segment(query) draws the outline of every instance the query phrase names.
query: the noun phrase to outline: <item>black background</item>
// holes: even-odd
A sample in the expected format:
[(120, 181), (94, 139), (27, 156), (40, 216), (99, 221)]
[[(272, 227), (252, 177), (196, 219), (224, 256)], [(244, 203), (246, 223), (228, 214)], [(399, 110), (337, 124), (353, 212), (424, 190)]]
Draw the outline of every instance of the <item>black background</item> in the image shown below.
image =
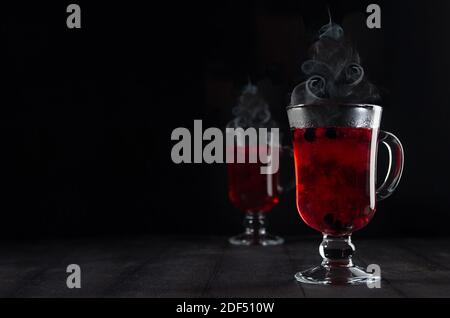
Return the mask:
[[(0, 235), (7, 237), (28, 237), (141, 234), (146, 233), (230, 235), (241, 230), (242, 213), (231, 207), (228, 197), (225, 165), (174, 165), (171, 160), (171, 131), (177, 127), (193, 128), (193, 119), (202, 119), (205, 127), (223, 127), (231, 117), (231, 110), (248, 75), (264, 89), (274, 117), (287, 132), (288, 126), (285, 110), (289, 93), (301, 79), (300, 66), (317, 29), (328, 21), (327, 4), (323, 1), (234, 1), (216, 0), (208, 1), (88, 2), (80, 2), (82, 13), (82, 29), (67, 29), (66, 24), (68, 2), (1, 5), (1, 76), (3, 80), (1, 92)], [(328, 1), (334, 20), (342, 25), (359, 50), (368, 76), (383, 92), (384, 115), (382, 128), (395, 134), (402, 140), (406, 154), (404, 177), (396, 193), (389, 199), (380, 203), (376, 217), (359, 236), (447, 235), (450, 222), (449, 114), (450, 28), (447, 15), (450, 11), (449, 1), (376, 1), (382, 8), (382, 30), (369, 30), (365, 25), (367, 1)], [(301, 220), (296, 210), (294, 192), (285, 195), (270, 217), (272, 231), (284, 235), (314, 234)], [(286, 135), (283, 142), (290, 144), (290, 137)]]

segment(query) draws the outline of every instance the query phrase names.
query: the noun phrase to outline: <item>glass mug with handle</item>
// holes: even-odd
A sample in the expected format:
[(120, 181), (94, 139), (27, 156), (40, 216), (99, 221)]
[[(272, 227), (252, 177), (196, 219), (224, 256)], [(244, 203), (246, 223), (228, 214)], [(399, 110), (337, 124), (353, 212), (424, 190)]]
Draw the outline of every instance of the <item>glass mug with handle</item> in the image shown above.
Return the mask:
[[(401, 178), (404, 160), (404, 152), (399, 139), (390, 133), (379, 130), (382, 112), (382, 107), (368, 104), (328, 104), (288, 106), (287, 110), (289, 121), (293, 136), (296, 176), (297, 208), (301, 217), (307, 225), (324, 234), (319, 250), (323, 260), (319, 266), (298, 273), (294, 276), (299, 282), (314, 284), (358, 284), (374, 282), (380, 279), (379, 276), (354, 265), (352, 259), (355, 248), (351, 241), (351, 234), (367, 225), (374, 215), (377, 201), (387, 198), (394, 192)], [(376, 190), (376, 169), (378, 145), (381, 141), (389, 150), (389, 167), (387, 175), (382, 185)]]
[[(228, 187), (228, 197), (233, 206), (241, 211), (245, 212), (244, 223), (245, 233), (234, 236), (229, 239), (230, 244), (241, 246), (259, 245), (264, 246), (273, 246), (283, 244), (284, 239), (278, 236), (270, 234), (267, 230), (267, 226), (266, 215), (279, 203), (281, 194), (295, 187), (295, 183), (291, 175), (286, 173), (293, 170), (287, 165), (293, 165), (292, 161), (293, 153), (292, 148), (274, 143), (269, 132), (266, 140), (259, 140), (259, 144), (252, 144), (248, 143), (244, 135), (239, 135), (235, 136), (235, 145), (232, 147), (227, 147), (227, 151), (247, 159), (245, 163), (227, 163)], [(269, 154), (278, 153), (278, 160), (277, 169), (273, 173), (263, 174), (260, 169), (266, 165), (259, 161), (249, 164), (248, 159), (252, 156), (257, 157), (262, 147)]]

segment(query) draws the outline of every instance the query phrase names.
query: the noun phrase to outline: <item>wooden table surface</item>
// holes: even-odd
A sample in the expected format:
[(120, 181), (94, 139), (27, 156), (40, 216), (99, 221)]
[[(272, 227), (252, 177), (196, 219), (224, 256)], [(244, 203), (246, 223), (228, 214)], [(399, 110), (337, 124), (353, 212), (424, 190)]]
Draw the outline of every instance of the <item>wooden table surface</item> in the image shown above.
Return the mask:
[[(370, 289), (366, 286), (350, 287), (312, 286), (298, 284), (293, 276), (296, 271), (307, 268), (320, 262), (318, 251), (319, 238), (288, 239), (285, 245), (278, 247), (235, 247), (228, 245), (225, 237), (158, 237), (153, 236), (139, 238), (44, 241), (30, 242), (1, 242), (0, 247), (0, 297), (296, 297), (450, 297), (450, 239), (388, 239), (354, 240), (357, 250), (354, 260), (359, 265), (378, 264), (381, 268), (383, 279), (380, 289)], [(81, 289), (69, 289), (66, 285), (66, 269), (69, 264), (78, 264), (81, 268)]]

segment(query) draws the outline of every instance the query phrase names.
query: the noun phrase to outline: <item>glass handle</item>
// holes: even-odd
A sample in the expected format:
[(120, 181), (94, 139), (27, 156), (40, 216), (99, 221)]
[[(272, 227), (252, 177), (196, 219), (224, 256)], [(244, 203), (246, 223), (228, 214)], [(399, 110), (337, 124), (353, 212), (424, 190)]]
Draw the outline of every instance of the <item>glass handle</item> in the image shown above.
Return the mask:
[(401, 178), (404, 164), (404, 153), (402, 145), (399, 139), (394, 135), (388, 132), (380, 131), (379, 138), (379, 142), (383, 143), (387, 147), (389, 155), (389, 166), (387, 175), (382, 185), (376, 190), (377, 200), (379, 201), (383, 200), (387, 198), (392, 195), (398, 185)]

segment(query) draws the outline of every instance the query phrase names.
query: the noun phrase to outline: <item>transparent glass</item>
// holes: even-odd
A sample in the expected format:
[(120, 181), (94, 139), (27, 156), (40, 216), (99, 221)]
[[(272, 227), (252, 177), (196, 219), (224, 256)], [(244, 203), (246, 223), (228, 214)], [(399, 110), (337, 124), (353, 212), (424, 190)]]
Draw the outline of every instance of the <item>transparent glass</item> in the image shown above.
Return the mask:
[[(376, 105), (336, 104), (291, 106), (286, 109), (293, 134), (298, 212), (306, 224), (323, 234), (323, 241), (319, 249), (323, 260), (321, 265), (295, 274), (296, 279), (302, 283), (321, 284), (358, 284), (376, 282), (380, 277), (354, 265), (352, 259), (355, 249), (350, 237), (352, 233), (365, 227), (371, 220), (376, 210), (376, 202), (391, 196), (398, 184), (402, 174), (404, 159), (403, 149), (399, 140), (392, 134), (379, 130), (382, 112), (382, 108)], [(378, 145), (381, 141), (387, 148), (389, 153), (389, 167), (387, 175), (382, 185), (376, 190), (376, 169)]]
[[(271, 174), (261, 174), (261, 167), (265, 165), (259, 162), (255, 163), (237, 163), (227, 163), (228, 181), (228, 194), (230, 202), (238, 209), (245, 212), (244, 223), (245, 231), (241, 234), (232, 237), (228, 240), (232, 245), (247, 246), (253, 245), (270, 246), (279, 245), (284, 242), (284, 238), (270, 234), (267, 230), (267, 223), (266, 216), (279, 202), (281, 192), (285, 191), (296, 186), (291, 177), (289, 181), (282, 182), (283, 177), (280, 171), (288, 158), (292, 158), (293, 154), (292, 149), (275, 145), (266, 144), (254, 145), (248, 145), (244, 142), (237, 142), (233, 149), (227, 149), (227, 151), (234, 151), (236, 154), (240, 152), (248, 159), (251, 155), (258, 153), (260, 147), (270, 147), (269, 154), (275, 151), (279, 153), (278, 157), (280, 162), (278, 170)], [(292, 160), (288, 160), (286, 164), (292, 163)]]

